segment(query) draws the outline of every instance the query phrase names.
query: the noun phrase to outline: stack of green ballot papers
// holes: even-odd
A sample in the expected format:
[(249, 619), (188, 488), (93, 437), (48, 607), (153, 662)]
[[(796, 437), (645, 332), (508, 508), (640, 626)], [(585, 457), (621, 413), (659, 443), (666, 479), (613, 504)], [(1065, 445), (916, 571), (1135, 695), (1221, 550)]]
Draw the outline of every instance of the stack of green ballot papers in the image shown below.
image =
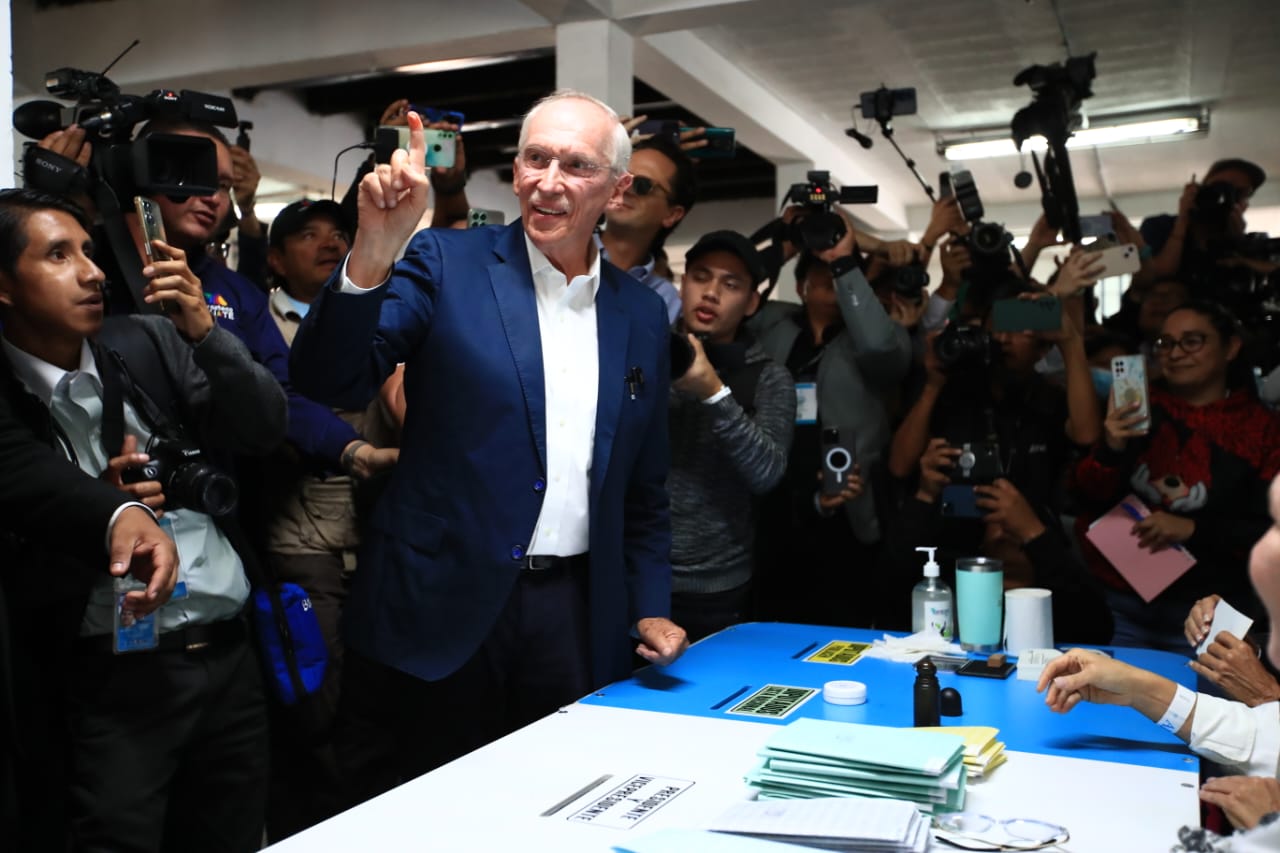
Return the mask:
[(964, 763), (969, 780), (983, 778), (994, 769), (1006, 761), (1007, 757), (1004, 752), (1005, 744), (997, 740), (999, 732), (995, 727), (975, 726), (957, 726), (953, 727), (933, 727), (917, 729), (919, 731), (928, 731), (955, 734), (964, 738)]
[(964, 738), (958, 735), (908, 728), (897, 728), (801, 718), (779, 730), (758, 754), (761, 760), (745, 777), (748, 784), (758, 789), (760, 799), (804, 799), (820, 797), (857, 796), (908, 800), (925, 814), (962, 810), (965, 796)]
[(886, 853), (925, 853), (930, 842), (929, 822), (912, 803), (855, 797), (841, 797), (799, 800), (776, 800), (738, 803), (708, 827), (716, 832), (736, 834), (781, 843), (841, 851), (882, 851)]

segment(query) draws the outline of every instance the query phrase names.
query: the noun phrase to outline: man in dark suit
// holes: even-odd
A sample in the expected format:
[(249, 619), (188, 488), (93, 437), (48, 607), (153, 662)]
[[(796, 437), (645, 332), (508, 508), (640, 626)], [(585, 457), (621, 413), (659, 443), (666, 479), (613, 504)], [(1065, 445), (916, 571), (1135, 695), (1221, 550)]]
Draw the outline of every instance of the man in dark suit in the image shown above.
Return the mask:
[(347, 408), (362, 407), (399, 362), (405, 362), (406, 417), (399, 464), (374, 514), (345, 616), (349, 657), (340, 699), (338, 747), (358, 795), (372, 795), (553, 711), (598, 686), (629, 674), (633, 634), (640, 655), (660, 665), (674, 660), (686, 645), (684, 631), (670, 621), (667, 405), (670, 367), (666, 310), (658, 296), (602, 260), (590, 236), (605, 207), (618, 204), (629, 183), (629, 139), (611, 109), (586, 95), (559, 92), (536, 105), (525, 120), (513, 169), (523, 217), (513, 226), (417, 233), (399, 264), (394, 260), (426, 208), (422, 122), (411, 113), (411, 147), (364, 179), (359, 192), (359, 231), (347, 261), (309, 312), (292, 349), (292, 369), (299, 388), (316, 399)]

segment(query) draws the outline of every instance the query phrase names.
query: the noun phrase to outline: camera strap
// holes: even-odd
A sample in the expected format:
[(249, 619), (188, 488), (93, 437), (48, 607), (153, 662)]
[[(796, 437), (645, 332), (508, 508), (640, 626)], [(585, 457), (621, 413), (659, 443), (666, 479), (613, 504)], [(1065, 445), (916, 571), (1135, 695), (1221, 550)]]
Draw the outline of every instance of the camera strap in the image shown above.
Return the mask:
[(127, 397), (139, 415), (155, 433), (168, 436), (180, 435), (182, 431), (171, 416), (176, 402), (176, 396), (159, 351), (146, 331), (127, 317), (107, 317), (96, 339), (95, 356), (103, 386), (103, 406), (102, 443), (109, 459), (119, 454), (124, 440), (124, 402)]

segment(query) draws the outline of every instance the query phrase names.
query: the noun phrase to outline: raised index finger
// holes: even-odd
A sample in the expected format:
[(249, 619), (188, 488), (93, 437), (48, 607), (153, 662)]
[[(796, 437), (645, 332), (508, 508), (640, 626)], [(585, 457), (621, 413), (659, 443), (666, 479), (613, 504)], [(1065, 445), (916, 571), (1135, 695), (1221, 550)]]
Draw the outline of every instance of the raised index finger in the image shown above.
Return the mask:
[(410, 131), (410, 139), (408, 151), (408, 159), (409, 165), (417, 174), (425, 174), (425, 162), (426, 148), (424, 128), (421, 117), (413, 110), (407, 113), (407, 120)]

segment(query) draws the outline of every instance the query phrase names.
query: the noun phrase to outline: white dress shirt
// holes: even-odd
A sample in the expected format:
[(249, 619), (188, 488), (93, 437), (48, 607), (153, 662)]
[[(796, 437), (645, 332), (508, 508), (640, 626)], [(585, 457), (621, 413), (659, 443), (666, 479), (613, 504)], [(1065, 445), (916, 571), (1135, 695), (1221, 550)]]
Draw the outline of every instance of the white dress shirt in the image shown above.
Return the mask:
[[(175, 541), (179, 554), (179, 580), (186, 584), (188, 597), (167, 602), (158, 612), (157, 627), (162, 632), (174, 630), (189, 624), (221, 621), (237, 615), (247, 599), (250, 588), (239, 556), (210, 516), (187, 509), (165, 511), (162, 523)], [(58, 438), (69, 458), (90, 476), (99, 476), (107, 467), (108, 457), (102, 446), (101, 433), (103, 410), (102, 385), (88, 342), (82, 344), (79, 369), (67, 372), (12, 345), (7, 339), (0, 339), (18, 380), (48, 407), (62, 434)], [(108, 634), (113, 630), (114, 579), (104, 572), (94, 583), (81, 626), (81, 636)], [(139, 451), (144, 451), (152, 434), (127, 399), (124, 403), (125, 433), (136, 437)]]
[[(525, 240), (534, 282), (543, 362), (547, 448), (547, 485), (543, 505), (526, 553), (536, 555), (571, 556), (588, 552), (590, 478), (596, 420), (599, 374), (599, 354), (595, 299), (600, 285), (600, 253), (596, 250), (588, 273), (569, 281), (525, 235)], [(344, 259), (340, 292), (352, 294), (369, 293), (386, 283), (363, 289), (348, 278)]]

